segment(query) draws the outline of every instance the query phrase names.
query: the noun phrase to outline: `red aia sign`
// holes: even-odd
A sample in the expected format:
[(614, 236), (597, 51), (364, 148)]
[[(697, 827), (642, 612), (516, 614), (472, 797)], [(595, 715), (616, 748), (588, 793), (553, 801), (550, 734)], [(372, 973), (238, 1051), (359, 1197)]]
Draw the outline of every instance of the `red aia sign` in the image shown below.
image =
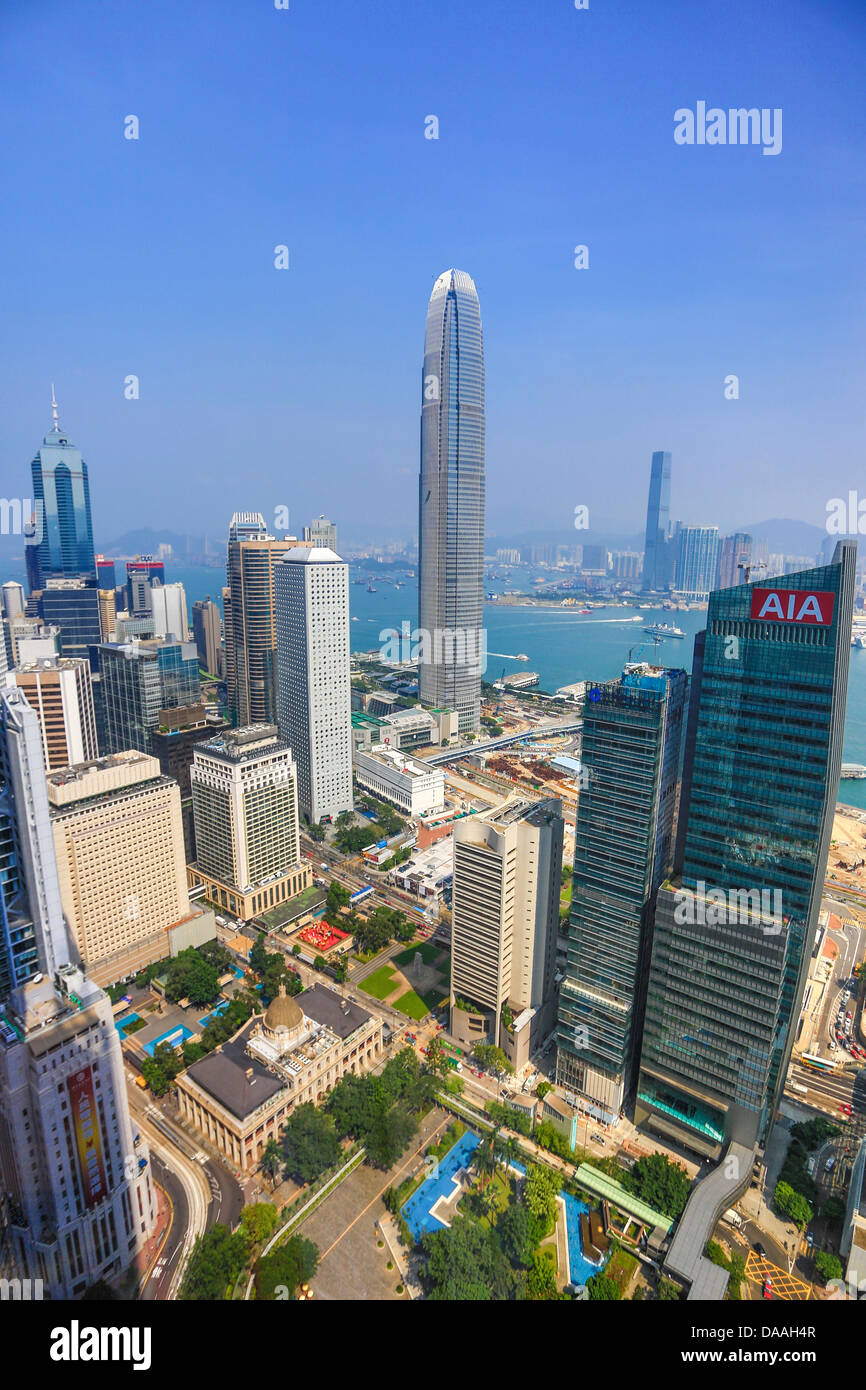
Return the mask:
[(825, 625), (830, 625), (833, 616), (835, 596), (831, 591), (800, 591), (785, 589), (756, 588), (752, 593), (750, 619)]

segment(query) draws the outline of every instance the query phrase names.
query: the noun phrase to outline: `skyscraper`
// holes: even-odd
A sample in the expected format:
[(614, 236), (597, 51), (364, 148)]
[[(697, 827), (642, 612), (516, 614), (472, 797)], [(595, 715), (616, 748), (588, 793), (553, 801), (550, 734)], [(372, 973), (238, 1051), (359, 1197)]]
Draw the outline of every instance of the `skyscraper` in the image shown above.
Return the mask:
[(515, 1067), (520, 1068), (549, 1029), (552, 1009), (564, 826), (561, 802), (553, 797), (536, 803), (515, 795), (493, 810), (455, 822), (451, 970), (451, 1034), (464, 1043), (488, 1041), (503, 1047)]
[(305, 544), (328, 548), (336, 552), (338, 548), (337, 543), (337, 526), (323, 515), (318, 515), (309, 526), (304, 526), (303, 537)]
[(274, 607), (274, 572), (278, 561), (301, 543), (295, 538), (276, 539), (268, 533), (262, 514), (248, 512), (233, 514), (229, 532), (227, 558), (227, 589), (224, 593), (225, 664), (229, 713), (233, 724), (243, 726), (258, 723), (275, 723), (277, 716), (274, 658), (276, 633)]
[(221, 620), (219, 606), (207, 596), (205, 600), (197, 600), (193, 606), (193, 635), (197, 650), (200, 667), (212, 675), (221, 676), (223, 672), (223, 652)]
[(87, 973), (98, 984), (109, 985), (166, 956), (168, 929), (190, 916), (179, 789), (176, 782), (162, 775), (157, 759), (132, 750), (85, 762), (48, 775), (48, 795), (61, 895), (66, 920)]
[(642, 588), (647, 591), (664, 590), (670, 586), (670, 570), (667, 540), (670, 508), (671, 452), (657, 451), (652, 454), (650, 484), (647, 511)]
[(686, 672), (634, 663), (620, 679), (587, 688), (580, 762), (586, 779), (578, 803), (566, 974), (559, 996), (557, 1082), (580, 1107), (607, 1123), (615, 1123), (636, 1079), (656, 890), (672, 866), (687, 679)]
[(101, 695), (105, 726), (105, 753), (119, 753), (133, 748), (145, 754), (152, 752), (152, 734), (158, 728), (160, 710), (192, 706), (200, 701), (201, 691), (196, 648), (193, 643), (162, 640), (140, 641), (134, 640), (122, 643), (105, 643), (100, 646)]
[(43, 738), (43, 755), (48, 772), (97, 757), (98, 750), (91, 673), (89, 662), (76, 658), (53, 657), (20, 664), (11, 677), (24, 693), (39, 722)]
[(163, 585), (155, 583), (151, 585), (151, 606), (154, 623), (154, 637), (163, 638), (170, 634), (182, 642), (186, 642), (188, 635), (188, 622), (186, 596), (183, 584), (179, 582)]
[(296, 765), (290, 747), (279, 739), (276, 725), (258, 725), (226, 732), (195, 746), (191, 776), (197, 858), (188, 871), (191, 886), (205, 885), (208, 897), (243, 922), (282, 903), (309, 886), (312, 871), (300, 859)]
[[(0, 999), (0, 1184), (7, 1200), (8, 1263), (26, 1278), (40, 1279), (50, 1299), (78, 1298), (94, 1281), (120, 1273), (134, 1258), (155, 1221), (155, 1194), (151, 1184), (147, 1146), (131, 1128), (120, 1045), (109, 1000), (70, 959), (54, 851), (38, 721), (18, 688), (0, 690), (0, 854), (5, 826), (11, 830), (18, 889), (9, 903), (1, 897), (5, 940), (0, 949), (10, 986)], [(29, 949), (21, 952), (17, 937), (29, 928)]]
[(45, 623), (58, 626), (60, 630), (59, 642), (60, 652), (63, 656), (90, 660), (93, 669), (98, 669), (97, 649), (101, 639), (101, 631), (99, 590), (95, 575), (51, 576), (45, 580), (38, 608)]
[(752, 535), (738, 532), (722, 539), (719, 552), (718, 579), (714, 586), (722, 589), (733, 587), (746, 581), (746, 574), (739, 566), (748, 564), (752, 556)]
[(706, 600), (717, 581), (720, 542), (717, 527), (692, 527), (682, 526), (679, 531), (674, 588), (679, 595), (688, 600), (701, 602)]
[(815, 937), (840, 772), (857, 546), (840, 542), (830, 565), (716, 592), (710, 597), (706, 632), (696, 639), (683, 775), (682, 807), (674, 876), (659, 889), (639, 1078), (637, 1118), (709, 1157), (717, 1157), (728, 1139), (751, 1148), (766, 1139), (783, 1085)]
[(348, 565), (335, 553), (324, 547), (291, 548), (275, 567), (278, 710), (281, 737), (290, 745), (297, 765), (299, 809), (314, 823), (332, 819), (353, 807)]
[(95, 573), (95, 564), (87, 467), (78, 448), (71, 444), (58, 424), (57, 407), (52, 388), (53, 425), (31, 463), (37, 532), (41, 537), (38, 547), (42, 580), (55, 576), (91, 575)]
[(483, 635), (483, 568), (485, 501), (485, 374), (480, 306), (474, 282), (466, 272), (452, 269), (439, 276), (433, 288), (427, 314), (422, 391), (419, 515), (419, 630), (428, 635), (419, 660), (419, 694), (424, 704), (458, 710), (460, 732), (476, 732), (480, 726), (480, 693), (485, 647)]

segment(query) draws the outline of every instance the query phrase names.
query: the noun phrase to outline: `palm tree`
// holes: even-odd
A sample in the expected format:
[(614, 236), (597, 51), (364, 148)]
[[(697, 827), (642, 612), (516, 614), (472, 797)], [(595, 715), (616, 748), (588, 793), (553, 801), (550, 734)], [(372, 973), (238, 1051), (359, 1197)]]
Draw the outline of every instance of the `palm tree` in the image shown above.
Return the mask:
[(276, 1139), (270, 1138), (267, 1142), (262, 1155), (261, 1163), (262, 1171), (270, 1177), (273, 1191), (276, 1185), (276, 1180), (283, 1165), (283, 1155), (281, 1147)]
[(517, 1157), (519, 1150), (518, 1142), (515, 1136), (509, 1135), (504, 1142), (503, 1148), (504, 1156), (504, 1165), (506, 1172), (509, 1166)]
[(482, 1186), (487, 1186), (495, 1171), (497, 1162), (495, 1147), (495, 1133), (486, 1136), (476, 1149), (474, 1163), (479, 1176), (482, 1180)]

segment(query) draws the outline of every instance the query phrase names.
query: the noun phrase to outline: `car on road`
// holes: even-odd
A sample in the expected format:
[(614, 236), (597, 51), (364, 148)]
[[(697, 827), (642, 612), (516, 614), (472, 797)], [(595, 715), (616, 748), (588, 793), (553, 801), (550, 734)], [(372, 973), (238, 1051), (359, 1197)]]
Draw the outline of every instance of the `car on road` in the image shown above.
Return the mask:
[(835, 1167), (836, 1159), (834, 1155), (831, 1155), (827, 1160), (824, 1167), (826, 1173), (831, 1173)]
[(753, 1246), (754, 1251), (761, 1257), (766, 1257), (766, 1251), (762, 1244), (756, 1241)]
[(840, 1110), (845, 1114), (850, 1116), (853, 1112), (851, 1104), (846, 1103), (840, 1103)]
[(768, 1276), (764, 1281), (762, 1291), (762, 1297), (767, 1300), (772, 1300), (772, 1279)]

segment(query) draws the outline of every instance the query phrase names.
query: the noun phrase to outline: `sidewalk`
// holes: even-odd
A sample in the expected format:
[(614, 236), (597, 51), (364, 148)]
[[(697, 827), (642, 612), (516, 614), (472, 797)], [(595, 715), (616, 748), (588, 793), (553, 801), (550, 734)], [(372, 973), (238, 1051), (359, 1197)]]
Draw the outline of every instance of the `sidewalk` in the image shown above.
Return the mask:
[(138, 1271), (138, 1297), (143, 1292), (147, 1279), (167, 1236), (171, 1224), (173, 1213), (172, 1204), (166, 1192), (156, 1181), (151, 1171), (152, 1185), (155, 1194), (157, 1211), (153, 1232), (137, 1254), (132, 1266)]
[(400, 1240), (398, 1229), (392, 1215), (387, 1213), (380, 1218), (378, 1225), (395, 1265), (399, 1271), (405, 1289), (412, 1300), (423, 1298), (423, 1290), (412, 1274), (411, 1260)]

